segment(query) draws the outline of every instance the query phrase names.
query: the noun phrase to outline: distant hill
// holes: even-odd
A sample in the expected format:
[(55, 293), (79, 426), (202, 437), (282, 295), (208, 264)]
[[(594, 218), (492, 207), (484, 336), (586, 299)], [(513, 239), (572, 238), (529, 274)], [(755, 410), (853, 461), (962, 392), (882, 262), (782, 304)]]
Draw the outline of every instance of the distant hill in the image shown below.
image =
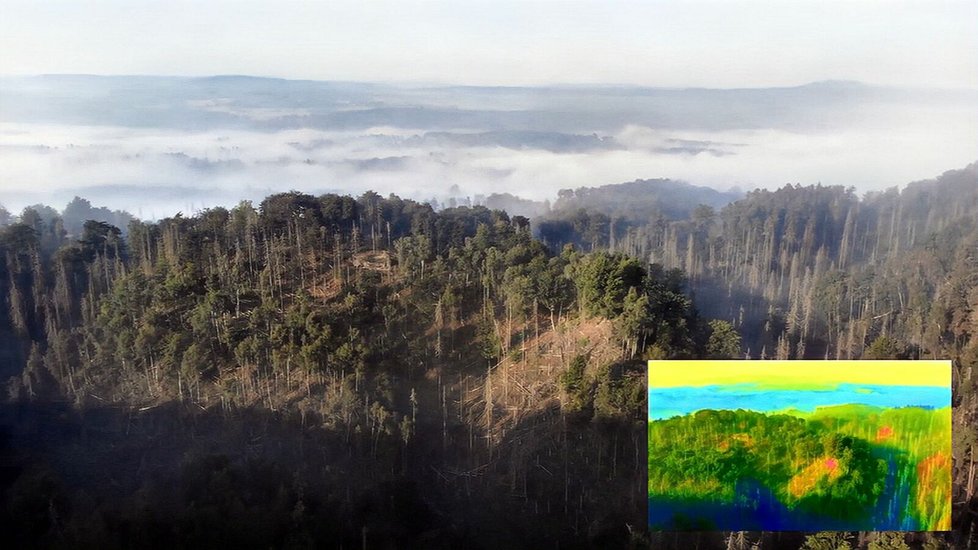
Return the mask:
[(604, 214), (610, 217), (622, 217), (631, 222), (647, 221), (651, 217), (660, 215), (670, 219), (683, 219), (688, 217), (698, 205), (704, 205), (719, 209), (743, 197), (743, 193), (736, 191), (720, 191), (704, 186), (696, 186), (685, 182), (666, 179), (651, 179), (591, 188), (584, 187), (573, 190), (565, 189), (558, 192), (558, 199), (552, 208), (556, 212), (568, 212), (583, 209)]
[(14, 216), (0, 204), (0, 227), (16, 222), (25, 223), (41, 233), (42, 227), (55, 232), (64, 231), (66, 236), (77, 237), (82, 234), (85, 223), (90, 220), (107, 223), (118, 228), (125, 233), (130, 222), (136, 219), (132, 214), (123, 210), (112, 210), (106, 207), (96, 207), (87, 199), (76, 196), (60, 212), (53, 207), (43, 204), (36, 204), (26, 207), (19, 216)]
[(549, 201), (534, 201), (529, 199), (525, 199), (508, 193), (493, 193), (479, 202), (486, 207), (495, 210), (503, 210), (512, 216), (524, 216), (529, 218), (533, 218), (547, 214), (550, 210), (550, 206)]
[(0, 77), (0, 119), (8, 122), (63, 123), (194, 129), (215, 128), (248, 128), (266, 131), (299, 128), (360, 130), (383, 126), (440, 132), (464, 129), (476, 135), (434, 134), (427, 139), (449, 141), (503, 142), (505, 146), (527, 146), (542, 141), (547, 147), (601, 149), (616, 148), (614, 142), (589, 139), (592, 133), (607, 134), (632, 124), (660, 129), (720, 130), (770, 128), (800, 129), (845, 126), (852, 122), (851, 113), (880, 103), (933, 102), (971, 106), (976, 98), (976, 91), (891, 88), (846, 81), (826, 81), (787, 87), (726, 89), (601, 86), (504, 87), (452, 86), (421, 87), (359, 82), (292, 80), (235, 75), (203, 77), (60, 75)]

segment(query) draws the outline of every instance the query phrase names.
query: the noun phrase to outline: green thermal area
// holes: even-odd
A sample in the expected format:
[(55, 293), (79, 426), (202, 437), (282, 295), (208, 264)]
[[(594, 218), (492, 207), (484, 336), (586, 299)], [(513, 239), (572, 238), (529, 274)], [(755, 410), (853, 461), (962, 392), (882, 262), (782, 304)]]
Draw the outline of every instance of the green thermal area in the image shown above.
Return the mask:
[(950, 408), (932, 410), (913, 407), (886, 409), (860, 405), (841, 405), (818, 408), (812, 413), (793, 411), (765, 413), (741, 410), (702, 410), (688, 415), (649, 422), (649, 497), (734, 502), (741, 498), (737, 485), (748, 481), (766, 487), (789, 508), (837, 518), (870, 517), (879, 503), (899, 494), (908, 495), (899, 513), (916, 521), (922, 530), (950, 529)]

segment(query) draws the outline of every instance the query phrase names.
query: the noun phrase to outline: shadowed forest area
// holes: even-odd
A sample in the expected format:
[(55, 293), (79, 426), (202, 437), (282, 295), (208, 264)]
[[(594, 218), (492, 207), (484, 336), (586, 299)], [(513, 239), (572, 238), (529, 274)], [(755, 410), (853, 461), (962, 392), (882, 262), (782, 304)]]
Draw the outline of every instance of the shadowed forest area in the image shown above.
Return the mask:
[[(588, 202), (603, 191), (565, 192), (549, 212), (533, 219), (479, 206), (444, 208), (369, 192), (357, 198), (291, 192), (236, 206), (119, 227), (123, 214), (88, 208), (94, 218), (74, 227), (61, 216), (29, 209), (17, 216), (0, 211), (0, 373), (5, 383), (0, 426), (0, 525), (15, 547), (187, 547), (500, 548), (966, 548), (978, 541), (975, 481), (978, 339), (978, 164), (903, 188), (858, 198), (850, 188), (814, 186), (755, 192), (718, 209), (706, 205), (687, 211), (660, 210), (653, 200), (617, 213), (611, 201)], [(954, 360), (951, 532), (938, 535), (912, 533), (647, 532), (646, 360), (661, 358), (741, 358), (945, 358)]]

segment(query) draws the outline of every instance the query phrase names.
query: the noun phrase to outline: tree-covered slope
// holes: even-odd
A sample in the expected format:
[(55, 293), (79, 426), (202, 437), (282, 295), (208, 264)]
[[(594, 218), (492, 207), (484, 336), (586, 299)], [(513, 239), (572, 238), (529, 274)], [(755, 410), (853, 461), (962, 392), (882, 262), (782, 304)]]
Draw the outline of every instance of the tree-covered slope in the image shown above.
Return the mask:
[[(222, 537), (276, 546), (334, 542), (424, 546), (462, 541), (494, 547), (519, 541), (630, 540), (626, 524), (641, 525), (642, 515), (620, 495), (640, 504), (645, 466), (641, 455), (644, 402), (637, 391), (645, 353), (676, 357), (700, 354), (710, 333), (685, 293), (682, 274), (608, 252), (551, 251), (532, 237), (527, 219), (480, 207), (433, 210), (429, 205), (368, 193), (358, 198), (291, 193), (270, 196), (256, 208), (247, 203), (149, 223), (134, 220), (124, 232), (104, 222), (88, 221), (77, 239), (49, 230), (58, 221), (12, 224), (0, 230), (3, 306), (0, 310), (7, 394), (5, 421), (13, 470), (3, 486), (14, 540), (56, 545), (128, 545), (121, 526), (158, 533), (152, 544), (203, 545)], [(587, 371), (573, 371), (576, 357), (588, 357)]]

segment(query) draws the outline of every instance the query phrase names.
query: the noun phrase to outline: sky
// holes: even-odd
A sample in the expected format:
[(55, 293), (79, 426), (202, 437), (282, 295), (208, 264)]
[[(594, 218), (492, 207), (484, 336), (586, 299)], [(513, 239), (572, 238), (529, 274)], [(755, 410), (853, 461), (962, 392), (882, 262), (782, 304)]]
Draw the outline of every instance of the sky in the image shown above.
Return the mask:
[[(60, 207), (77, 194), (103, 205), (154, 218), (293, 189), (359, 194), (367, 189), (422, 200), (505, 192), (540, 201), (555, 199), (558, 190), (665, 177), (720, 189), (777, 188), (787, 183), (853, 186), (861, 193), (901, 186), (974, 163), (978, 149), (978, 11), (977, 1), (811, 0), (587, 2), (511, 0), (434, 2), (183, 1), (0, 1), (0, 77), (57, 74), (205, 76), (232, 75), (381, 83), (369, 86), (233, 79), (4, 78), (0, 83), (0, 203), (15, 211), (39, 201)], [(721, 93), (589, 86), (616, 85), (667, 88), (785, 88)], [(453, 84), (526, 88), (452, 88)]]
[(187, 75), (242, 74), (302, 79), (488, 85), (523, 85), (607, 83), (673, 87), (755, 87), (793, 85), (829, 79), (856, 80), (872, 84), (978, 89), (978, 1), (848, 1), (768, 0), (764, 1), (550, 2), (533, 1), (375, 2), (134, 1), (50, 2), (1, 0), (0, 5), (0, 75), (24, 75), (54, 73)]
[(861, 361), (842, 360), (836, 361), (806, 361), (786, 360), (752, 361), (669, 360), (665, 361), (650, 361), (648, 380), (650, 388), (662, 388), (743, 384), (757, 384), (773, 389), (797, 389), (846, 383), (858, 385), (882, 385), (950, 387), (951, 379), (951, 362), (945, 360), (901, 361), (897, 360)]

